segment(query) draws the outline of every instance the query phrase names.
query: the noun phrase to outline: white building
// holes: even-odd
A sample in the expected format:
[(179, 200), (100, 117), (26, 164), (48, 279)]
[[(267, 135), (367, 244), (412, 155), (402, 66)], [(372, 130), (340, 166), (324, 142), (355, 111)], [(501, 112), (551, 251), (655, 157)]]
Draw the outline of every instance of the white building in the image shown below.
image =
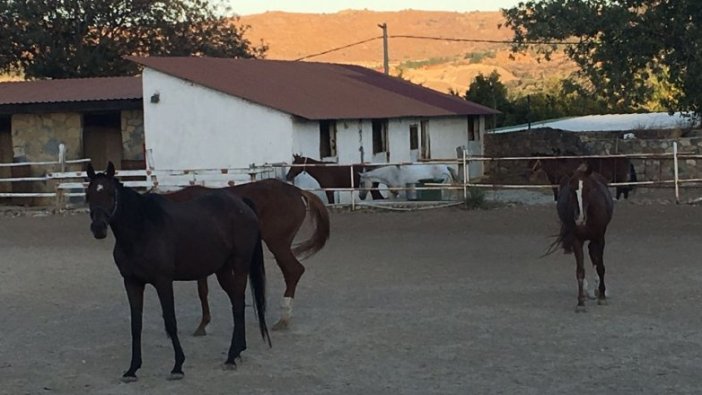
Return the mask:
[(241, 168), (268, 163), (291, 162), (293, 153), (343, 164), (362, 163), (408, 162), (424, 159), (450, 159), (456, 157), (456, 147), (466, 146), (472, 154), (481, 154), (484, 117), (498, 111), (359, 66), (323, 63), (265, 60), (192, 57), (132, 57), (131, 60), (144, 66), (143, 76), (145, 146), (150, 155), (153, 169)]

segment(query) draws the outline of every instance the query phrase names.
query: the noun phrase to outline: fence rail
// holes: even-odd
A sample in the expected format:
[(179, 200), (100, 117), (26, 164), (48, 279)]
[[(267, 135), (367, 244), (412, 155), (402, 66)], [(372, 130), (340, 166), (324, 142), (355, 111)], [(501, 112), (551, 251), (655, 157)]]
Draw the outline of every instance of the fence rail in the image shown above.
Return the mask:
[[(457, 159), (437, 159), (415, 162), (374, 163), (369, 165), (421, 165), (444, 164), (458, 167), (460, 180), (456, 180), (451, 184), (428, 182), (420, 185), (393, 187), (395, 191), (418, 191), (433, 190), (462, 191), (462, 196), (454, 195), (459, 199), (466, 199), (470, 193), (469, 188), (512, 189), (549, 189), (558, 186), (547, 184), (503, 184), (476, 182), (470, 178), (470, 163), (480, 162), (545, 160), (566, 159), (590, 159), (621, 158), (655, 160), (673, 160), (673, 179), (666, 179), (610, 183), (610, 186), (660, 186), (673, 188), (676, 203), (680, 201), (680, 188), (693, 184), (702, 183), (702, 178), (679, 178), (678, 160), (702, 159), (702, 155), (678, 153), (677, 144), (673, 144), (673, 152), (660, 154), (642, 154), (535, 156), (488, 157), (468, 156), (465, 151)], [(122, 177), (124, 185), (145, 190), (168, 191), (192, 185), (199, 185), (211, 187), (221, 187), (264, 178), (272, 178), (280, 168), (301, 167), (324, 167), (351, 166), (350, 176), (350, 187), (336, 188), (304, 188), (316, 192), (346, 192), (351, 194), (351, 207), (355, 208), (357, 195), (360, 186), (353, 183), (354, 166), (365, 166), (370, 164), (339, 165), (334, 163), (312, 164), (286, 164), (282, 163), (240, 168), (170, 169), (118, 170), (115, 176)], [(68, 198), (84, 195), (87, 175), (85, 171), (75, 171), (67, 170), (68, 165), (78, 165), (90, 162), (90, 159), (65, 160), (65, 146), (61, 145), (57, 161), (49, 161), (13, 163), (0, 163), (0, 168), (23, 166), (39, 166), (54, 169), (41, 176), (33, 176), (0, 178), (0, 185), (7, 183), (52, 183), (54, 191), (32, 192), (0, 192), (0, 198), (55, 198), (57, 208), (65, 208)], [(368, 187), (368, 191), (381, 189)]]

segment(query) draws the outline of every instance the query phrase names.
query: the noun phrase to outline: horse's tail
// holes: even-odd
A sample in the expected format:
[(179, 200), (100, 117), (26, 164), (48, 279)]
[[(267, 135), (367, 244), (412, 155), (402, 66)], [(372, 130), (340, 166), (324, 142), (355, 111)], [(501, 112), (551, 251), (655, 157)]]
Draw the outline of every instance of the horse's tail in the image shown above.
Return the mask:
[(328, 212), (324, 204), (318, 196), (306, 190), (300, 190), (307, 203), (315, 229), (312, 235), (309, 239), (302, 242), (293, 247), (292, 251), (295, 256), (302, 259), (310, 257), (323, 248), (330, 236), (330, 221)]
[(268, 343), (269, 347), (272, 346), (265, 318), (266, 310), (266, 279), (261, 236), (259, 232), (249, 272), (249, 277), (251, 285), (254, 302), (255, 312), (256, 310), (260, 330), (262, 338)]
[(561, 226), (560, 233), (556, 237), (555, 241), (551, 243), (546, 252), (541, 256), (544, 257), (550, 255), (557, 251), (560, 248), (562, 248), (565, 254), (569, 254), (573, 253), (573, 246), (576, 238), (575, 235), (575, 225), (562, 223)]
[[(633, 163), (629, 163), (629, 182), (636, 182), (638, 181), (636, 172)], [(630, 185), (628, 187), (630, 191), (634, 189), (635, 187), (635, 185)]]
[(457, 170), (455, 169), (451, 166), (447, 166), (451, 178), (451, 182), (454, 183), (459, 181), (460, 179)]
[[(258, 230), (256, 243), (252, 257), (249, 271), (249, 275), (254, 303), (254, 307), (257, 315), (262, 338), (268, 342), (269, 347), (272, 346), (265, 319), (266, 307), (266, 281), (264, 259), (261, 234)], [(241, 199), (252, 209), (254, 213), (257, 213), (256, 206), (252, 199), (246, 198)]]

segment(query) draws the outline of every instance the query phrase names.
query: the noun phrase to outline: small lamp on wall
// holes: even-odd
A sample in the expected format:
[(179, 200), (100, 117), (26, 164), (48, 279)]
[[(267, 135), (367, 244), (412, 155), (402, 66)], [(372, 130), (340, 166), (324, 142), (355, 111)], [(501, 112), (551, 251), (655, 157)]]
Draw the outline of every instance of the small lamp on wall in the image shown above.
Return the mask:
[(157, 91), (157, 93), (152, 94), (150, 98), (150, 102), (153, 103), (159, 103), (160, 101), (160, 95)]

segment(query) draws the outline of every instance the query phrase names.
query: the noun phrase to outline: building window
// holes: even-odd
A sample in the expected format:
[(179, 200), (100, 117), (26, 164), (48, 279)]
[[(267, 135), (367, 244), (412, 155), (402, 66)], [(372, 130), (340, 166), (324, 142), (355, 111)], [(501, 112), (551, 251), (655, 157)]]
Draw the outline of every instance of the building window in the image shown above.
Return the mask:
[(320, 138), (320, 158), (337, 157), (337, 147), (336, 142), (337, 134), (336, 121), (324, 120), (319, 122)]
[(380, 120), (373, 120), (372, 123), (373, 150), (373, 154), (381, 153), (388, 151), (388, 122), (385, 118)]
[(419, 140), (418, 125), (416, 124), (411, 124), (409, 128), (410, 138), (410, 150), (418, 150), (419, 148)]
[(468, 140), (471, 141), (479, 141), (480, 139), (480, 134), (476, 127), (476, 122), (477, 120), (473, 117), (469, 117), (467, 118), (468, 128)]
[(420, 159), (431, 159), (430, 135), (428, 128), (428, 121), (425, 120), (420, 122), (420, 132), (421, 142)]

